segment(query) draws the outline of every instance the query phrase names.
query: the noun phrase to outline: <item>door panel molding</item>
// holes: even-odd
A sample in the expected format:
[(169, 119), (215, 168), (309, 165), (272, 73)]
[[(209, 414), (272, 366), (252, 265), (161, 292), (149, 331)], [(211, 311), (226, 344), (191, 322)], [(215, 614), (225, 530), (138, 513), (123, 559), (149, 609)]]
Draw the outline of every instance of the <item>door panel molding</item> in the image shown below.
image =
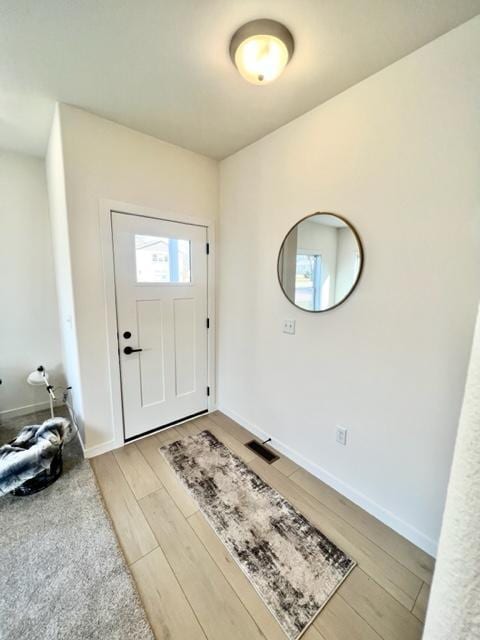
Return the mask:
[[(163, 402), (166, 396), (165, 389), (164, 344), (163, 319), (163, 305), (161, 301), (155, 300), (137, 300), (137, 323), (139, 344), (153, 344), (157, 349), (161, 351), (161, 361), (150, 363), (157, 369), (156, 376), (157, 384), (153, 384), (152, 379), (147, 380), (144, 371), (152, 357), (152, 351), (142, 351), (139, 355), (140, 379), (141, 403), (142, 407), (151, 406)], [(152, 331), (144, 332), (140, 330), (142, 315), (147, 315), (148, 313), (157, 315), (157, 322), (156, 326), (157, 330), (154, 335)]]
[(125, 441), (123, 429), (123, 412), (117, 335), (118, 331), (114, 271), (114, 257), (111, 214), (115, 212), (204, 227), (207, 232), (207, 242), (209, 246), (208, 259), (207, 313), (210, 320), (210, 327), (208, 333), (208, 383), (210, 394), (207, 399), (208, 412), (216, 409), (215, 361), (215, 329), (216, 325), (215, 306), (215, 219), (170, 212), (164, 212), (130, 203), (103, 199), (99, 203), (99, 222), (102, 254), (105, 302), (105, 318), (107, 333), (107, 343), (109, 374), (109, 394), (112, 436), (108, 450), (122, 446)]
[(192, 347), (195, 343), (195, 319), (196, 311), (193, 302), (193, 298), (176, 298), (173, 302), (174, 339), (175, 343), (175, 392), (177, 397), (195, 391), (197, 384), (195, 372), (196, 366), (195, 360), (196, 356), (195, 352)]

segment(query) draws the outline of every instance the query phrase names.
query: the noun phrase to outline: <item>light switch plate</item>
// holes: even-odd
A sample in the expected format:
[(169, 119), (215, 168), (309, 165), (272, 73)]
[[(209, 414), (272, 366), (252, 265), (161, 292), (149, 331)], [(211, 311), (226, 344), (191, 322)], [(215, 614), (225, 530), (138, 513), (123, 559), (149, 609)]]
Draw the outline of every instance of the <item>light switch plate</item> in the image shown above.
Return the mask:
[(287, 334), (295, 334), (295, 320), (284, 320), (283, 325), (283, 332)]

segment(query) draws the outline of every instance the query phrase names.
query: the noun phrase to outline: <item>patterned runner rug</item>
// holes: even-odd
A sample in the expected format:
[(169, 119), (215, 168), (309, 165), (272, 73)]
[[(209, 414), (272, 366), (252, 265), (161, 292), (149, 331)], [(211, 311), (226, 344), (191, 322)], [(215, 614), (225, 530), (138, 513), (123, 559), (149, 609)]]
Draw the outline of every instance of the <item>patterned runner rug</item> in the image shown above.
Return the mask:
[(197, 435), (187, 437), (164, 446), (160, 450), (181, 480), (195, 499), (214, 530), (253, 585), (290, 640), (297, 640), (313, 621), (315, 617), (354, 567), (356, 563), (327, 538), (277, 492), (266, 483), (207, 430)]

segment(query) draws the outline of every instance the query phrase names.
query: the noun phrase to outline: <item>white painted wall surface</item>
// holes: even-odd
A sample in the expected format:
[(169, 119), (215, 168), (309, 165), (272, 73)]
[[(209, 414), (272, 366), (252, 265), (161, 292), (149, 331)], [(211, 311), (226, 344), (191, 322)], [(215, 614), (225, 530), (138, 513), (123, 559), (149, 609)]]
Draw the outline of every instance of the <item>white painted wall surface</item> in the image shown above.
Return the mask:
[[(480, 246), (480, 18), (476, 18), (340, 95), (221, 163), (218, 390), (220, 407), (244, 423), (272, 436), (275, 443), (332, 485), (428, 551), (434, 552), (438, 538), (480, 286), (479, 254)], [(317, 315), (298, 310), (284, 298), (276, 279), (277, 253), (286, 231), (300, 218), (317, 210), (341, 213), (355, 225), (365, 245), (365, 270), (355, 293), (338, 309)], [(335, 425), (349, 428), (348, 447), (335, 444)], [(282, 334), (282, 320), (296, 319), (296, 336)]]
[(42, 364), (49, 370), (53, 382), (61, 384), (63, 379), (52, 251), (48, 217), (48, 204), (44, 162), (38, 158), (26, 155), (1, 151), (0, 156), (0, 236), (1, 240), (0, 261), (1, 284), (0, 289), (0, 379), (0, 415), (6, 417), (14, 412), (21, 414), (49, 405), (45, 388), (27, 386), (26, 379), (29, 372)]
[(102, 199), (126, 202), (142, 207), (147, 207), (167, 214), (176, 213), (193, 217), (216, 218), (218, 203), (218, 166), (215, 161), (140, 133), (72, 107), (61, 105), (60, 111), (70, 243), (75, 311), (82, 390), (82, 415), (85, 426), (86, 447), (91, 450), (100, 448), (113, 439), (113, 429), (110, 399), (104, 283), (99, 225), (99, 206)]
[(479, 314), (476, 327), (454, 455), (439, 545), (438, 555), (431, 592), (423, 640), (473, 640), (480, 637), (480, 549), (478, 542), (480, 526), (480, 324)]
[(76, 330), (76, 318), (73, 292), (72, 271), (70, 252), (70, 241), (65, 182), (64, 164), (59, 110), (57, 104), (52, 124), (46, 158), (46, 171), (48, 190), (50, 224), (58, 299), (58, 315), (62, 349), (63, 363), (67, 384), (72, 387), (68, 402), (73, 411), (82, 441), (86, 440), (83, 419), (82, 391)]

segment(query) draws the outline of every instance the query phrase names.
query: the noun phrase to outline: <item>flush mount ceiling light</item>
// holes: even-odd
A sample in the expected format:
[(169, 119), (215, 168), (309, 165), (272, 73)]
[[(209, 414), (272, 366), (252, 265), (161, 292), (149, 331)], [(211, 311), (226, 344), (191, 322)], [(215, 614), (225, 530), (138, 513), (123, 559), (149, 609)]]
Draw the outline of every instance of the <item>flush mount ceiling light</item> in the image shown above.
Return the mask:
[(294, 47), (294, 41), (291, 33), (285, 26), (275, 21), (267, 19), (258, 19), (245, 24), (236, 31), (232, 38), (230, 45), (230, 55), (240, 74), (249, 82), (259, 85), (266, 84), (274, 80), (281, 74), (293, 55)]

